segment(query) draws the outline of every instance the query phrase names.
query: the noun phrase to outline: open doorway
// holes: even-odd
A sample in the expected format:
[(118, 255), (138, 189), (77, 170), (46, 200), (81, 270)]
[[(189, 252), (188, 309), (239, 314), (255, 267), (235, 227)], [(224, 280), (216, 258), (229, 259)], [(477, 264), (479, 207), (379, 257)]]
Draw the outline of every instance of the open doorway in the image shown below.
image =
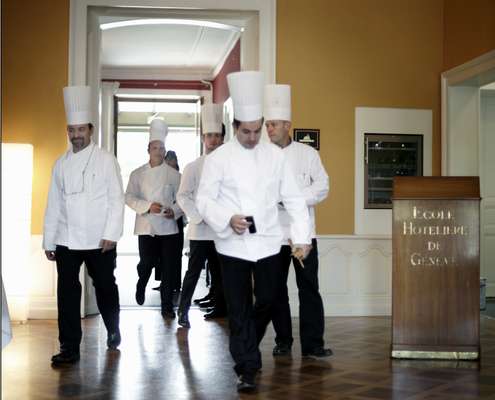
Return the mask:
[[(165, 148), (176, 151), (181, 169), (201, 154), (199, 123), (200, 103), (214, 102), (224, 105), (226, 126), (230, 128), (232, 105), (229, 101), (226, 80), (226, 74), (241, 69), (241, 57), (245, 58), (244, 68), (258, 69), (258, 11), (227, 12), (154, 8), (150, 9), (88, 6), (87, 11), (88, 38), (87, 47), (87, 84), (98, 89), (94, 104), (98, 109), (99, 120), (94, 124), (100, 128), (95, 138), (100, 146), (116, 154), (122, 171), (125, 188), (131, 171), (147, 162), (147, 146), (149, 123), (152, 118), (162, 117), (170, 128)], [(126, 207), (125, 215), (124, 236), (119, 243), (116, 275), (119, 286), (122, 306), (135, 306), (135, 286), (137, 279), (136, 266), (138, 262), (137, 238), (133, 234), (135, 213)], [(92, 286), (85, 284), (84, 315), (97, 312)], [(145, 306), (159, 306), (159, 293), (150, 290), (154, 286), (150, 280)], [(183, 257), (183, 274), (187, 267), (187, 257)], [(227, 140), (232, 132), (227, 132)]]
[(495, 149), (495, 50), (442, 74), (442, 175), (453, 176), (479, 176), (481, 201), (480, 206), (480, 276), (486, 278), (486, 296), (495, 298), (495, 160), (493, 156)]
[[(114, 101), (116, 113), (116, 125), (114, 141), (115, 153), (120, 165), (124, 188), (127, 187), (130, 174), (135, 169), (148, 162), (147, 150), (149, 134), (149, 124), (152, 119), (159, 118), (167, 122), (169, 129), (166, 141), (166, 151), (172, 150), (176, 153), (180, 171), (189, 163), (196, 159), (201, 152), (199, 117), (201, 98), (197, 96), (182, 96), (178, 95), (173, 98), (139, 98), (122, 95), (116, 95)], [(119, 287), (121, 307), (136, 306), (134, 296), (137, 279), (136, 265), (139, 261), (137, 238), (133, 233), (134, 229), (135, 212), (126, 206), (124, 220), (124, 232), (118, 247), (117, 268), (115, 273)], [(151, 289), (160, 285), (158, 274), (153, 273), (146, 291), (145, 307), (160, 306), (160, 296), (158, 291)], [(182, 257), (182, 274), (187, 269), (187, 257)], [(185, 243), (183, 254), (187, 252), (188, 243)]]

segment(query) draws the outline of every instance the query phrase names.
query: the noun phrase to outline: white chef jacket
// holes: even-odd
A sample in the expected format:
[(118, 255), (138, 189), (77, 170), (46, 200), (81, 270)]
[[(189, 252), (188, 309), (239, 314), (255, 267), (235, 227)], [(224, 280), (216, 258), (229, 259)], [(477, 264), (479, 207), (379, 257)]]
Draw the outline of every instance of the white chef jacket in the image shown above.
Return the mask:
[(94, 143), (90, 143), (86, 148), (76, 153), (70, 150), (57, 160), (53, 169), (45, 215), (44, 226), (43, 249), (51, 251), (55, 250), (56, 245), (66, 246), (73, 250), (99, 249), (101, 239), (116, 241), (122, 236), (124, 212), (124, 197), (119, 165), (115, 157), (106, 151), (97, 147)]
[(203, 155), (192, 162), (186, 165), (183, 172), (179, 189), (177, 196), (177, 202), (188, 218), (189, 222), (187, 233), (187, 240), (214, 240), (216, 236), (214, 232), (205, 222), (196, 207), (195, 203), (200, 180), (205, 158), (207, 156)]
[[(125, 203), (136, 212), (134, 235), (169, 235), (178, 233), (178, 228), (176, 220), (184, 214), (176, 202), (176, 196), (180, 182), (180, 173), (164, 162), (158, 166), (152, 167), (147, 163), (138, 168), (131, 173), (125, 196)], [(163, 214), (149, 213), (149, 208), (153, 202), (159, 203), (163, 206), (172, 208), (174, 212), (174, 218), (165, 218)]]
[[(296, 177), (296, 180), (304, 196), (309, 211), (310, 219), (311, 237), (316, 238), (315, 223), (315, 211), (314, 206), (326, 198), (329, 191), (329, 178), (321, 162), (319, 154), (314, 148), (302, 143), (292, 141), (289, 145), (282, 149), (287, 160)], [(290, 219), (289, 215), (283, 206), (279, 206), (280, 214), (280, 220), (284, 230), (284, 244), (287, 244), (290, 236)]]
[[(217, 234), (215, 241), (217, 251), (221, 254), (250, 261), (255, 261), (279, 253), (282, 244), (283, 234), (278, 214), (277, 202), (283, 201), (288, 212), (292, 219), (291, 237), (296, 244), (310, 244), (309, 217), (307, 207), (302, 194), (297, 184), (293, 173), (286, 161), (282, 150), (271, 143), (261, 142), (253, 149), (246, 149), (235, 138), (223, 145), (207, 156), (205, 161), (196, 200), (197, 209), (206, 222)], [(230, 219), (235, 213), (253, 217), (258, 233), (250, 234), (247, 229), (242, 235), (236, 234), (230, 226)]]

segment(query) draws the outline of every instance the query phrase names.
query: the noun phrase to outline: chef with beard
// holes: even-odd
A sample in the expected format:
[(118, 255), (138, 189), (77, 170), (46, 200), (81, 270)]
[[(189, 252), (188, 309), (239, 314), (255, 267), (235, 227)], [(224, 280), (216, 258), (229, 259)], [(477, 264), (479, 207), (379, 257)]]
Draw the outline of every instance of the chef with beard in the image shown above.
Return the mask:
[(48, 259), (56, 262), (58, 275), (57, 286), (57, 295), (60, 353), (52, 356), (52, 364), (68, 364), (77, 362), (80, 357), (79, 348), (82, 336), (80, 316), (81, 286), (79, 279), (80, 266), (84, 263), (95, 287), (96, 301), (107, 331), (107, 347), (114, 350), (119, 346), (121, 339), (119, 328), (119, 296), (114, 274), (116, 263), (116, 244), (123, 232), (124, 198), (119, 165), (113, 155), (99, 148), (91, 139), (94, 130), (90, 104), (91, 95), (89, 86), (73, 86), (64, 88), (64, 99), (67, 122), (67, 133), (72, 147), (56, 161), (52, 173), (44, 222), (43, 248)]

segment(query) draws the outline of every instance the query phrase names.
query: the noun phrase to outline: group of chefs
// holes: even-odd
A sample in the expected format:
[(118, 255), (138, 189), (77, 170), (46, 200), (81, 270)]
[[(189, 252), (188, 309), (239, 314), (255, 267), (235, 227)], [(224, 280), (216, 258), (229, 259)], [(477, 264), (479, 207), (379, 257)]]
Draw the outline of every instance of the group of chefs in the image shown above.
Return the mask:
[[(227, 314), (230, 334), (229, 346), (238, 380), (237, 391), (246, 392), (256, 389), (256, 374), (261, 368), (260, 344), (268, 324), (272, 322), (276, 335), (273, 356), (290, 356), (293, 340), (287, 281), (291, 261), (298, 286), (301, 352), (303, 357), (322, 358), (332, 355), (332, 351), (324, 346), (324, 310), (318, 282), (318, 252), (316, 239), (314, 206), (326, 198), (329, 188), (328, 176), (316, 150), (291, 139), (291, 91), (289, 85), (265, 84), (263, 74), (257, 70), (229, 73), (227, 80), (234, 111), (234, 137), (224, 144), (225, 131), (221, 104), (204, 104), (201, 110), (203, 155), (185, 167), (182, 176), (165, 162), (167, 126), (161, 118), (151, 121), (148, 149), (149, 161), (132, 172), (125, 193), (117, 159), (90, 140), (94, 130), (90, 108), (91, 92), (88, 86), (64, 87), (64, 100), (70, 149), (57, 160), (53, 169), (45, 216), (43, 247), (48, 259), (56, 262), (58, 277), (57, 297), (60, 352), (52, 357), (52, 364), (70, 364), (79, 361), (82, 334), (80, 316), (81, 285), (79, 281), (80, 266), (84, 263), (95, 288), (97, 304), (107, 330), (107, 347), (116, 350), (121, 342), (119, 326), (119, 295), (114, 274), (116, 266), (116, 243), (122, 235), (125, 203), (136, 212), (135, 233), (138, 237), (140, 259), (137, 269), (136, 302), (141, 305), (145, 302), (145, 290), (153, 267), (160, 267), (162, 281), (160, 288), (162, 317), (170, 319), (176, 318), (173, 299), (177, 270), (176, 265), (179, 229), (177, 221), (185, 215), (188, 221), (189, 260), (177, 309), (178, 324), (186, 329), (191, 327), (188, 314), (197, 282), (207, 261), (215, 289), (212, 295), (217, 309), (212, 310), (215, 316)], [(270, 141), (260, 140), (264, 124)]]

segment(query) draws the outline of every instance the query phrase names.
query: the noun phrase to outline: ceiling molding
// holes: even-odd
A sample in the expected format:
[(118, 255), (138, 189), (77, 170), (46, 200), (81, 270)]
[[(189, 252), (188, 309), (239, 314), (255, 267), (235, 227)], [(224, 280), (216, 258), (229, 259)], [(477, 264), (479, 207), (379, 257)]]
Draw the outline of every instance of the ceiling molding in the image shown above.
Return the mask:
[[(169, 25), (162, 28), (155, 26), (130, 27), (102, 32), (102, 45), (101, 62), (105, 70), (114, 69), (118, 71), (144, 69), (152, 73), (159, 73), (159, 75), (139, 77), (155, 79), (171, 76), (190, 77), (198, 79), (212, 79), (221, 68), (236, 42), (235, 38), (240, 36), (239, 32), (225, 31), (199, 26), (186, 26), (176, 27)], [(104, 78), (115, 78), (105, 74)], [(131, 77), (135, 77), (134, 72)]]
[(233, 32), (229, 42), (228, 46), (225, 47), (225, 52), (223, 56), (221, 58), (219, 62), (213, 70), (212, 72), (212, 76), (211, 80), (215, 79), (218, 74), (224, 65), (229, 55), (235, 46), (237, 42), (240, 38), (240, 33), (236, 32)]
[(101, 72), (101, 78), (109, 80), (120, 80), (122, 79), (137, 80), (206, 80), (210, 81), (214, 78), (212, 69), (205, 69), (201, 68), (197, 69), (193, 68), (164, 68), (148, 67), (144, 66), (140, 67), (113, 67), (103, 66)]
[[(194, 80), (165, 80), (123, 79), (117, 80), (115, 81), (119, 82), (119, 88), (135, 88), (158, 89), (169, 89), (192, 90), (210, 90), (210, 86), (200, 81)], [(104, 79), (103, 81), (107, 81), (114, 82), (115, 80)]]
[(189, 69), (192, 64), (193, 66), (195, 59), (196, 61), (197, 51), (199, 46), (202, 40), (205, 35), (205, 28), (201, 27), (198, 31), (196, 38), (190, 49), (189, 54), (189, 56), (187, 60), (186, 65), (187, 65)]
[[(275, 82), (276, 62), (276, 0), (70, 0), (69, 53), (68, 83), (72, 85), (83, 84), (89, 84), (93, 87), (96, 83), (93, 78), (95, 66), (88, 64), (88, 40), (95, 41), (95, 37), (88, 35), (88, 12), (93, 12), (97, 17), (131, 16), (176, 17), (200, 19), (241, 26), (254, 15), (259, 16), (259, 30), (249, 39), (254, 41), (255, 35), (258, 46), (252, 45), (259, 60), (259, 69), (265, 73), (267, 83)], [(245, 67), (241, 56), (241, 68)]]

